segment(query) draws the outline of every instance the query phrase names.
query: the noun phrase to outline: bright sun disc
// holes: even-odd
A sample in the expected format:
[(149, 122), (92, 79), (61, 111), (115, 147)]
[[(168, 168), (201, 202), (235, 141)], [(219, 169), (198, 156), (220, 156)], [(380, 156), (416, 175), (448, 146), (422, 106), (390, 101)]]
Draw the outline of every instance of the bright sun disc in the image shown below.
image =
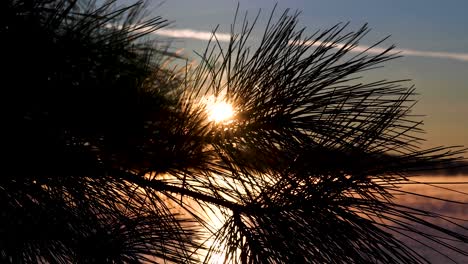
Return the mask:
[(233, 117), (234, 113), (233, 109), (231, 104), (221, 101), (217, 102), (213, 102), (213, 103), (208, 105), (208, 111), (209, 119), (210, 121), (219, 122), (224, 122), (229, 120)]

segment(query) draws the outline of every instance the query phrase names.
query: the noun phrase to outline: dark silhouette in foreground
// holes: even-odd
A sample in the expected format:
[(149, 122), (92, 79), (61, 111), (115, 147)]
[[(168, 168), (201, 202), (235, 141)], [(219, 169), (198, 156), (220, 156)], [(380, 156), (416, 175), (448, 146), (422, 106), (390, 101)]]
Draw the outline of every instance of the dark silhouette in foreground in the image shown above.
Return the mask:
[[(224, 47), (213, 38), (197, 66), (175, 70), (170, 67), (173, 57), (169, 50), (143, 37), (168, 24), (163, 18), (142, 19), (143, 4), (139, 2), (127, 7), (117, 7), (113, 0), (99, 5), (91, 1), (55, 0), (7, 0), (0, 2), (0, 21), (3, 113), (2, 126), (2, 175), (0, 179), (0, 258), (2, 263), (123, 263), (167, 261), (177, 263), (221, 260), (237, 263), (423, 263), (425, 258), (402, 243), (401, 236), (408, 236), (437, 250), (450, 261), (451, 253), (467, 256), (468, 239), (465, 221), (395, 203), (392, 194), (401, 192), (398, 183), (410, 183), (409, 174), (422, 169), (448, 166), (459, 159), (460, 149), (419, 149), (420, 122), (410, 115), (414, 89), (406, 87), (404, 81), (365, 82), (356, 75), (397, 57), (390, 48), (380, 54), (349, 53), (369, 30), (365, 26), (354, 32), (346, 32), (346, 25), (338, 25), (309, 37), (296, 29), (297, 15), (285, 13), (268, 24), (262, 39), (250, 49), (246, 43), (254, 25), (242, 21), (239, 32), (233, 28), (232, 40)], [(204, 102), (207, 97), (222, 99), (234, 105), (235, 115), (229, 122), (210, 122)], [(446, 222), (444, 226), (432, 224), (433, 219)]]

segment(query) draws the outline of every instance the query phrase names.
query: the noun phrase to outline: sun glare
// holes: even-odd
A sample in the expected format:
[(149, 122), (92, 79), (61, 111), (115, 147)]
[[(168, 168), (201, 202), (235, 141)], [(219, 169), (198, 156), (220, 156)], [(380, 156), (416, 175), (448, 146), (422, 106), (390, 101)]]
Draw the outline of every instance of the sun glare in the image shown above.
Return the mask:
[(232, 105), (226, 102), (222, 101), (212, 101), (214, 102), (210, 102), (207, 106), (208, 114), (209, 121), (213, 121), (217, 123), (224, 122), (228, 122), (234, 115), (234, 111)]

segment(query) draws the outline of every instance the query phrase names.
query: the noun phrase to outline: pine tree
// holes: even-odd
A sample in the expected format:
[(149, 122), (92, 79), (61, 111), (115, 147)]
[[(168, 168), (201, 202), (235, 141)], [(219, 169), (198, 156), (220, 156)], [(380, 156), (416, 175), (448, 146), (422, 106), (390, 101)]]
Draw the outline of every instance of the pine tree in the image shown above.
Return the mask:
[[(401, 235), (427, 239), (445, 250), (440, 252), (450, 260), (450, 251), (467, 256), (468, 237), (462, 220), (406, 206), (393, 199), (400, 183), (411, 183), (410, 175), (418, 170), (447, 166), (458, 160), (462, 150), (449, 148), (420, 149), (421, 122), (409, 113), (414, 103), (414, 89), (404, 81), (386, 81), (367, 82), (358, 75), (397, 57), (390, 47), (379, 54), (351, 52), (368, 31), (366, 25), (356, 31), (348, 31), (347, 25), (339, 25), (306, 37), (303, 29), (297, 29), (297, 13), (284, 12), (279, 18), (270, 20), (259, 43), (254, 48), (247, 45), (254, 26), (244, 19), (238, 32), (233, 27), (230, 41), (224, 46), (213, 37), (197, 66), (176, 69), (170, 67), (178, 57), (167, 47), (150, 39), (147, 35), (169, 24), (161, 17), (147, 19), (141, 15), (146, 5), (141, 1), (129, 6), (118, 6), (115, 1), (98, 2), (82, 0), (7, 0), (0, 3), (0, 26), (4, 109), (2, 147), (3, 167), (0, 182), (0, 257), (2, 263), (147, 263), (166, 261), (174, 263), (223, 261), (228, 263), (425, 263), (425, 259), (401, 241)], [(228, 120), (213, 120), (208, 110), (217, 102), (226, 102), (233, 106), (233, 116)], [(445, 221), (449, 227), (432, 224), (433, 219)], [(461, 228), (462, 232), (455, 232), (451, 227)]]

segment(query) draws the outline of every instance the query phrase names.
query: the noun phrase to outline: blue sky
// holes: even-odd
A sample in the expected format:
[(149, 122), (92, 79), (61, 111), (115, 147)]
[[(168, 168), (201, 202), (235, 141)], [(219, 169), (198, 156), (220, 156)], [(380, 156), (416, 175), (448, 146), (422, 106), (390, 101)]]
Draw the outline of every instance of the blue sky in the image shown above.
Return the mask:
[[(468, 8), (468, 1), (464, 0), (439, 1), (429, 0), (399, 0), (387, 1), (357, 0), (353, 1), (343, 0), (311, 1), (301, 0), (278, 1), (268, 0), (247, 1), (215, 0), (168, 0), (159, 7), (151, 10), (150, 15), (160, 15), (174, 22), (170, 29), (189, 29), (208, 33), (219, 24), (219, 32), (228, 32), (238, 1), (241, 13), (248, 11), (252, 18), (261, 7), (262, 10), (259, 25), (264, 24), (275, 3), (278, 2), (278, 12), (288, 8), (301, 11), (300, 25), (307, 27), (309, 32), (330, 27), (339, 22), (350, 22), (350, 29), (356, 29), (367, 22), (372, 30), (362, 44), (369, 44), (386, 36), (392, 35), (387, 45), (396, 44), (399, 49), (423, 52), (422, 56), (407, 56), (386, 64), (385, 68), (369, 74), (369, 76), (392, 79), (411, 79), (419, 94), (419, 102), (413, 113), (425, 115), (424, 119), (427, 141), (424, 146), (451, 145), (468, 145), (468, 17), (465, 12)], [(192, 50), (201, 51), (207, 42), (185, 38), (177, 42), (175, 46), (184, 48), (187, 55), (195, 57)], [(449, 54), (447, 56), (429, 57), (433, 53)], [(464, 61), (457, 57), (466, 56)], [(157, 3), (150, 1), (152, 7)]]
[[(261, 7), (263, 14), (258, 22), (261, 28), (276, 2), (278, 2), (278, 12), (288, 8), (302, 11), (299, 25), (307, 27), (309, 32), (328, 28), (340, 22), (350, 22), (350, 30), (358, 28), (367, 22), (372, 30), (362, 44), (370, 44), (384, 37), (392, 35), (386, 45), (396, 44), (398, 49), (422, 52), (421, 56), (408, 55), (397, 60), (386, 63), (384, 68), (373, 72), (364, 73), (367, 78), (412, 79), (409, 85), (414, 84), (419, 94), (417, 98), (419, 102), (412, 113), (423, 115), (426, 142), (423, 147), (433, 147), (443, 145), (464, 145), (468, 148), (468, 15), (468, 0), (437, 1), (433, 0), (394, 0), (390, 1), (368, 0), (324, 0), (320, 1), (308, 0), (185, 0), (167, 0), (162, 6), (152, 11), (150, 15), (160, 15), (174, 22), (169, 29), (176, 31), (181, 30), (189, 30), (208, 33), (219, 24), (219, 32), (227, 33), (232, 22), (237, 4), (240, 3), (240, 13), (248, 11), (252, 18)], [(466, 218), (466, 209), (462, 206), (439, 201), (429, 201), (425, 198), (409, 196), (405, 196), (405, 204), (429, 210), (436, 210), (461, 218)], [(415, 192), (427, 195), (467, 202), (465, 196), (436, 188), (432, 189), (425, 186), (414, 186)], [(202, 52), (207, 41), (182, 38), (174, 43), (176, 47), (185, 49), (185, 55), (196, 57), (192, 50)], [(433, 250), (421, 249), (420, 245), (413, 243), (414, 247), (435, 263), (447, 262), (434, 256)], [(420, 181), (446, 181), (450, 178), (442, 176), (438, 178), (431, 177)], [(450, 255), (461, 263), (467, 258), (460, 255)], [(466, 193), (466, 185), (449, 186), (444, 187), (457, 188)], [(452, 181), (466, 181), (466, 177), (452, 176)], [(442, 53), (442, 56), (429, 56), (435, 53)]]

